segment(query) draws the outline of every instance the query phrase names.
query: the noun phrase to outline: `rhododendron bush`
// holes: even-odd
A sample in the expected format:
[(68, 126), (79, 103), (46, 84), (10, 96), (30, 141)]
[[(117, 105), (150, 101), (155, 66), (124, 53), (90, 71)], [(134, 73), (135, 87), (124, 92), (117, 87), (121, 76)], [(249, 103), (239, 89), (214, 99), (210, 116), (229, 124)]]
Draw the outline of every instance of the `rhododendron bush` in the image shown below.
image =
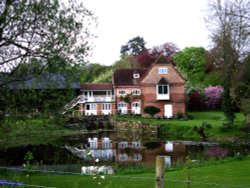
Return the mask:
[(223, 87), (218, 85), (219, 86), (210, 86), (204, 89), (204, 92), (206, 96), (206, 103), (207, 107), (212, 109), (219, 108), (221, 106), (221, 102), (222, 98)]

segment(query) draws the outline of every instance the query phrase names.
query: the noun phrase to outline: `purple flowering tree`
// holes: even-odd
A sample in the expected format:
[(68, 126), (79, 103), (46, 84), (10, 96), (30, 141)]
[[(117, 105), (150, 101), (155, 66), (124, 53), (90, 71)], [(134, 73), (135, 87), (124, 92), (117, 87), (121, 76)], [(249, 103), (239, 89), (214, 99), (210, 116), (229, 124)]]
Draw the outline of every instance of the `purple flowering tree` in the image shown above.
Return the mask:
[(208, 108), (213, 109), (219, 108), (221, 105), (222, 96), (223, 88), (223, 87), (219, 85), (217, 86), (210, 86), (204, 89), (204, 92), (206, 96), (206, 104)]

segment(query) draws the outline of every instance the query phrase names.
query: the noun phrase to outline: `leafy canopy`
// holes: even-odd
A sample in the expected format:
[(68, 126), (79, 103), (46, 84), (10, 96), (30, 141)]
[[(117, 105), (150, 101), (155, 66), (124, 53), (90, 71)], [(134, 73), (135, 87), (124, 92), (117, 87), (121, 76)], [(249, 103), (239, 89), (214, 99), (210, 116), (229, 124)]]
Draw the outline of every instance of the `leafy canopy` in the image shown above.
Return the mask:
[(0, 72), (12, 72), (20, 64), (29, 62), (33, 59), (37, 59), (39, 63), (43, 65), (48, 63), (48, 60), (56, 56), (66, 60), (69, 63), (82, 62), (90, 49), (89, 40), (92, 36), (90, 33), (89, 28), (94, 19), (93, 14), (82, 5), (73, 0), (74, 1), (42, 0), (3, 0), (0, 5)]

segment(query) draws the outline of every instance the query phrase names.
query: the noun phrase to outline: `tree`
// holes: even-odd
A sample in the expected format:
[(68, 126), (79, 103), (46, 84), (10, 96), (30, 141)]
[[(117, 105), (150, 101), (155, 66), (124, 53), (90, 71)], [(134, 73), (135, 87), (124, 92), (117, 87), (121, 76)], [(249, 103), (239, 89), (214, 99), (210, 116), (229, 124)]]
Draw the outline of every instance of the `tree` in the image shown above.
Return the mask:
[(148, 114), (152, 117), (156, 114), (160, 112), (160, 109), (154, 106), (147, 106), (144, 108), (144, 112)]
[(18, 85), (37, 77), (45, 72), (47, 75), (60, 74), (64, 77), (67, 75), (67, 83), (76, 73), (72, 74), (73, 69), (80, 64), (85, 64), (84, 58), (87, 56), (91, 46), (89, 42), (93, 36), (90, 32), (89, 28), (95, 23), (95, 19), (92, 13), (81, 4), (75, 0), (71, 1), (53, 0), (4, 0), (0, 2), (0, 90), (1, 94), (0, 101), (0, 116), (4, 116), (4, 113), (11, 112), (15, 113), (17, 106), (23, 112), (29, 111), (33, 108), (44, 106), (51, 107), (53, 113), (59, 113), (54, 109), (60, 109), (70, 97), (65, 97), (70, 95), (72, 98), (72, 92), (67, 92), (69, 95), (65, 93), (68, 88), (65, 88), (64, 94), (43, 90), (36, 93), (34, 89), (18, 90), (10, 90), (8, 85), (15, 82)]
[(129, 55), (137, 55), (142, 52), (146, 50), (146, 46), (145, 48), (146, 43), (142, 37), (138, 36), (128, 41), (127, 44), (121, 46), (120, 52), (121, 56), (126, 55), (126, 54)]
[(137, 62), (137, 66), (142, 68), (146, 68), (150, 67), (151, 64), (162, 54), (163, 54), (165, 58), (173, 63), (175, 63), (172, 61), (174, 56), (179, 50), (177, 46), (173, 43), (169, 42), (167, 42), (163, 44), (158, 46), (154, 46), (152, 49), (148, 49), (142, 52), (135, 56)]
[(232, 103), (233, 99), (231, 94), (233, 90), (232, 89), (236, 84), (233, 83), (236, 76), (237, 78), (236, 70), (238, 66), (240, 61), (242, 61), (249, 50), (250, 22), (250, 14), (249, 12), (250, 4), (249, 0), (238, 0), (234, 1), (230, 0), (226, 1), (223, 3), (219, 0), (215, 1), (209, 1), (209, 10), (207, 18), (206, 18), (209, 28), (211, 28), (212, 40), (214, 44), (215, 53), (218, 61), (222, 66), (223, 77), (224, 85), (223, 100), (222, 102), (223, 110), (227, 119), (227, 126), (229, 127), (233, 125), (234, 119), (233, 105)]
[(42, 65), (43, 68), (51, 64), (61, 64), (62, 60), (68, 64), (77, 63), (82, 63), (85, 57), (90, 49), (89, 40), (92, 36), (89, 31), (88, 24), (94, 23), (93, 18), (94, 20), (93, 14), (82, 5), (74, 1), (42, 0), (43, 1), (31, 0), (3, 0), (0, 9), (0, 72), (10, 72), (8, 78), (0, 81), (2, 85), (13, 80), (13, 76), (20, 65), (31, 62)]
[(174, 56), (174, 60), (176, 64), (176, 65), (187, 78), (188, 80), (194, 84), (200, 84), (204, 82), (205, 74), (205, 60), (206, 50), (202, 47), (187, 47), (178, 53)]

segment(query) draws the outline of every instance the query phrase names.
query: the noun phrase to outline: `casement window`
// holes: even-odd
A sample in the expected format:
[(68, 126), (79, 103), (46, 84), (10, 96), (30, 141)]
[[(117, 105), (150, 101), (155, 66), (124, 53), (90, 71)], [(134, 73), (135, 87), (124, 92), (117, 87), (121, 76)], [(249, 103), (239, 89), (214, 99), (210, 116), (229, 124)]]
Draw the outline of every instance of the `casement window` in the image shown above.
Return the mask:
[(118, 108), (126, 108), (127, 106), (127, 104), (123, 102), (119, 102), (121, 103), (118, 103)]
[(128, 142), (124, 141), (119, 143), (118, 142), (118, 147), (121, 148), (129, 147), (128, 146)]
[(132, 142), (132, 146), (135, 147), (141, 147), (141, 142)]
[(133, 161), (141, 161), (142, 159), (142, 155), (139, 153), (134, 153), (133, 156)]
[(157, 100), (169, 100), (170, 98), (170, 85), (166, 78), (162, 77), (164, 78), (161, 78), (159, 82), (158, 82), (156, 86), (156, 90)]
[(141, 95), (141, 90), (133, 90), (132, 93), (132, 95)]
[(140, 78), (140, 74), (138, 73), (134, 73), (133, 76), (133, 78)]
[(140, 107), (140, 102), (133, 102), (132, 105), (132, 107)]
[(127, 161), (128, 159), (128, 155), (125, 153), (123, 153), (119, 155), (119, 161)]
[(102, 106), (102, 110), (111, 110), (111, 104), (109, 103), (103, 103)]
[(126, 93), (126, 91), (124, 90), (118, 90), (118, 95), (125, 95)]
[(163, 85), (159, 85), (155, 86), (158, 88), (156, 88), (157, 92), (156, 90), (157, 94), (157, 100), (169, 100), (170, 98), (169, 85), (161, 84)]
[(111, 139), (110, 141), (107, 137), (106, 139), (103, 139), (102, 143), (103, 149), (111, 149), (112, 146), (111, 141)]
[(96, 138), (92, 138), (94, 139), (89, 138), (89, 141), (88, 139), (90, 149), (97, 149), (98, 147), (98, 139)]
[(96, 110), (97, 109), (97, 105), (95, 104), (87, 104), (86, 106), (86, 110)]
[(164, 67), (159, 67), (158, 72), (158, 74), (168, 74), (168, 68)]
[(158, 93), (156, 94), (161, 95), (165, 95), (169, 93), (168, 91), (169, 89), (169, 85), (157, 85), (157, 91)]

